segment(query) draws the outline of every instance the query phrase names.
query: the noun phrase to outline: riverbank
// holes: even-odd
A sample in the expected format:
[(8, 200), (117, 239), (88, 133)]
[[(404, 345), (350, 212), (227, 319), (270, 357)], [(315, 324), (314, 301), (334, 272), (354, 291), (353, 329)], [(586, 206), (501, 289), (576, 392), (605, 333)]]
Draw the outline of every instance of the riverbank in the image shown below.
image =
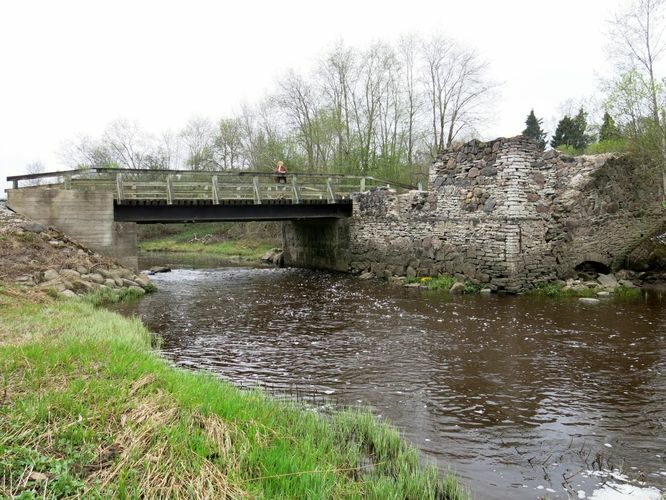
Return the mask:
[(440, 478), (435, 468), (420, 465), (418, 452), (403, 441), (397, 431), (376, 421), (371, 414), (347, 411), (324, 415), (297, 404), (277, 401), (258, 391), (242, 391), (212, 375), (174, 368), (150, 347), (154, 339), (138, 319), (128, 319), (99, 306), (121, 300), (133, 300), (154, 288), (146, 276), (135, 273), (85, 248), (54, 229), (27, 221), (2, 206), (0, 210), (0, 417), (0, 497), (110, 497), (181, 498), (252, 497), (327, 498), (336, 497), (465, 498), (467, 494), (452, 477)]
[(273, 496), (326, 498), (363, 496), (373, 498), (462, 498), (467, 496), (452, 478), (440, 479), (434, 468), (420, 466), (418, 453), (404, 442), (395, 430), (377, 423), (371, 415), (352, 412), (323, 415), (289, 403), (274, 401), (260, 392), (243, 392), (211, 375), (175, 369), (151, 350), (151, 336), (140, 322), (94, 306), (88, 299), (63, 300), (36, 293), (29, 297), (16, 287), (0, 288), (0, 371), (3, 383), (0, 411), (0, 441), (1, 495), (12, 497), (28, 491), (35, 495), (76, 496), (214, 497)]
[(280, 245), (275, 224), (259, 223), (238, 223), (234, 226), (228, 223), (204, 223), (202, 224), (177, 224), (144, 230), (140, 235), (139, 249), (144, 252), (159, 252), (200, 253), (212, 255), (236, 261), (256, 262), (263, 255), (272, 248)]

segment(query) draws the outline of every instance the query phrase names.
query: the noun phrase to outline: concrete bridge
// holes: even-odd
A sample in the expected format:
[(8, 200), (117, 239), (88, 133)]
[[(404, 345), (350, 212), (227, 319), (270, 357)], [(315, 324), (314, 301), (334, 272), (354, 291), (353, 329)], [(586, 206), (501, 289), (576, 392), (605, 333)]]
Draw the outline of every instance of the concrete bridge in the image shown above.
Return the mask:
[(212, 172), (173, 170), (94, 168), (12, 176), (6, 179), (12, 183), (7, 202), (9, 208), (38, 222), (56, 227), (82, 243), (133, 268), (137, 267), (136, 223), (208, 222), (216, 221), (318, 221), (320, 227), (333, 220), (352, 216), (352, 195), (380, 187), (404, 192), (415, 187), (371, 177), (328, 174), (287, 174), (278, 178), (275, 173), (249, 172)]
[(455, 275), (493, 289), (518, 292), (540, 283), (570, 276), (579, 268), (589, 266), (605, 270), (621, 268), (629, 252), (662, 229), (666, 219), (658, 179), (652, 180), (653, 170), (624, 154), (571, 157), (554, 151), (540, 152), (533, 141), (521, 136), (485, 142), (473, 141), (442, 152), (431, 165), (428, 191), (367, 177), (288, 175), (286, 184), (276, 184), (273, 174), (244, 173), (237, 174), (103, 170), (53, 173), (57, 181), (43, 187), (21, 187), (36, 176), (10, 177), (15, 187), (8, 191), (8, 207), (41, 223), (53, 225), (91, 247), (136, 268), (136, 223), (217, 220), (283, 220), (283, 254), (287, 266), (321, 268), (360, 273), (369, 272), (378, 277)]

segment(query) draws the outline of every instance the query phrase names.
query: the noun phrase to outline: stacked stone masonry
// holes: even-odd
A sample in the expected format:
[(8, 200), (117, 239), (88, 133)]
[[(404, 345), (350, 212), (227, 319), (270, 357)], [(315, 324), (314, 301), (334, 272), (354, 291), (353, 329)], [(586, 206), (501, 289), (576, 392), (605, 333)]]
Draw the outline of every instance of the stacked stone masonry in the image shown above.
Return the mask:
[(371, 272), (380, 277), (396, 275), (415, 276), (455, 275), (495, 289), (518, 292), (542, 282), (570, 276), (578, 265), (590, 261), (610, 267), (618, 267), (630, 251), (659, 227), (664, 218), (658, 183), (650, 183), (650, 170), (634, 163), (628, 156), (613, 154), (573, 157), (553, 151), (542, 153), (530, 139), (520, 137), (500, 138), (488, 143), (473, 141), (441, 153), (430, 168), (429, 191), (400, 195), (388, 190), (378, 190), (354, 197), (354, 216), (349, 222), (349, 267), (352, 272)]

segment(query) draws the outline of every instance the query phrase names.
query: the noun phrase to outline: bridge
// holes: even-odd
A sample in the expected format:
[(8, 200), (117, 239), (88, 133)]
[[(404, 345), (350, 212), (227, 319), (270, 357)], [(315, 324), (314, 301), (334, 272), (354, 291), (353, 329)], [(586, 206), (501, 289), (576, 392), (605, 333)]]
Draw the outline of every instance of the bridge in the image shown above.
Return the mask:
[(14, 189), (59, 189), (113, 194), (114, 221), (146, 223), (193, 221), (246, 221), (334, 218), (351, 217), (352, 195), (378, 188), (406, 191), (417, 187), (367, 176), (308, 173), (286, 174), (279, 178), (274, 173), (242, 171), (236, 172), (212, 172), (208, 171), (100, 168), (93, 168), (22, 175), (6, 177)]
[(324, 222), (352, 217), (353, 195), (381, 188), (403, 193), (416, 187), (368, 176), (310, 173), (289, 173), (278, 178), (275, 173), (243, 171), (227, 172), (141, 169), (91, 168), (12, 176), (6, 178), (13, 186), (7, 191), (9, 208), (41, 223), (54, 226), (86, 245), (131, 267), (137, 267), (136, 223), (206, 222), (217, 221), (317, 221)]

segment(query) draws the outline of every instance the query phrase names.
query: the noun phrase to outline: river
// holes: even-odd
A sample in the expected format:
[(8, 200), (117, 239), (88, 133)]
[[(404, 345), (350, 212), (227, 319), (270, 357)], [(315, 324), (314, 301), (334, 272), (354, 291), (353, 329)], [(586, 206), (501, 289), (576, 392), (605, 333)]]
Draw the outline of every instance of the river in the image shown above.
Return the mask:
[(216, 269), (181, 269), (152, 277), (159, 289), (125, 311), (140, 316), (148, 328), (162, 336), (162, 353), (180, 366), (211, 371), (241, 386), (265, 385), (270, 391), (305, 397), (318, 405), (363, 405), (396, 427), (444, 472), (454, 471), (470, 488), (475, 498), (578, 498), (592, 493), (613, 469), (620, 469), (629, 481), (643, 479), (650, 485), (666, 489), (666, 294), (654, 292), (639, 300), (610, 300), (591, 306), (572, 300), (500, 295), (447, 296), (439, 292), (392, 287), (381, 281), (362, 281), (346, 275), (302, 270), (231, 267)]

